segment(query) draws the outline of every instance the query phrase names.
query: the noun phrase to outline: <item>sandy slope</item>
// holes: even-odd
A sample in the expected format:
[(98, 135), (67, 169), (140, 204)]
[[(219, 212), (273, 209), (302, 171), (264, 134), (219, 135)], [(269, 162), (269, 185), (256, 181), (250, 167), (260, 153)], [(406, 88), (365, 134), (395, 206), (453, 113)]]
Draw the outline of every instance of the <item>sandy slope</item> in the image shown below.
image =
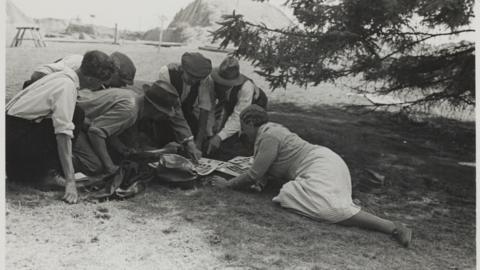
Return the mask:
[[(215, 23), (221, 21), (222, 15), (235, 13), (244, 15), (246, 19), (254, 23), (262, 23), (272, 28), (285, 28), (293, 23), (281, 10), (267, 2), (227, 0), (196, 0), (178, 12), (168, 27), (164, 35), (165, 41), (185, 42), (199, 44), (208, 44), (211, 40), (209, 31), (213, 31), (219, 26)], [(158, 40), (158, 34), (147, 38), (153, 40)]]

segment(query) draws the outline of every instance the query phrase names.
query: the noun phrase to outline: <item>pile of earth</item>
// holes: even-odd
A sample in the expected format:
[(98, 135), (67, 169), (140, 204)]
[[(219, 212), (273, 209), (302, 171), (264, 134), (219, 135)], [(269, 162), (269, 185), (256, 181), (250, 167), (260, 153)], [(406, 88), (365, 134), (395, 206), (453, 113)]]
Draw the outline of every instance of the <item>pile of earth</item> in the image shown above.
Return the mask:
[[(211, 39), (210, 32), (218, 28), (217, 22), (221, 21), (222, 15), (235, 13), (244, 15), (247, 20), (254, 23), (262, 23), (271, 28), (283, 28), (291, 25), (292, 21), (278, 8), (266, 2), (227, 0), (195, 0), (177, 13), (172, 21), (168, 26), (163, 35), (163, 40), (170, 42), (179, 42), (205, 44), (211, 43)], [(158, 40), (159, 34), (159, 29), (157, 28), (146, 32), (144, 36), (144, 40)]]

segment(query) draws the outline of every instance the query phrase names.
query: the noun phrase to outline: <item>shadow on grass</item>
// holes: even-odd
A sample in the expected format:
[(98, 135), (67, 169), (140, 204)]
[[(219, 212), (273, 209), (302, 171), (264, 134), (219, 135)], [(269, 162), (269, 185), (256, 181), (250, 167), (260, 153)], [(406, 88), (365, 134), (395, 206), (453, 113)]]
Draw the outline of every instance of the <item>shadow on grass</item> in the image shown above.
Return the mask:
[[(362, 107), (346, 106), (342, 108), (330, 106), (316, 106), (305, 109), (290, 103), (272, 104), (269, 109), (272, 121), (281, 123), (308, 141), (328, 147), (343, 157), (352, 171), (352, 179), (354, 183), (362, 176), (357, 173), (366, 168), (377, 170), (386, 175), (394, 186), (398, 182), (406, 181), (411, 189), (419, 188), (423, 185), (423, 181), (433, 181), (435, 186), (427, 188), (437, 188), (442, 185), (456, 186), (448, 190), (459, 193), (453, 195), (475, 197), (475, 168), (458, 165), (458, 162), (475, 162), (475, 123), (438, 118), (432, 118), (421, 123), (413, 122), (397, 113), (370, 111)], [(406, 171), (411, 171), (406, 178), (396, 179)]]
[[(386, 235), (317, 222), (290, 213), (272, 203), (271, 199), (282, 185), (274, 182), (266, 192), (254, 193), (214, 189), (208, 186), (193, 190), (170, 189), (154, 183), (150, 184), (146, 192), (129, 200), (120, 206), (145, 219), (162, 217), (166, 219), (177, 218), (178, 231), (184, 223), (200, 228), (204, 233), (204, 240), (214, 248), (222, 250), (221, 260), (228, 266), (243, 267), (247, 269), (281, 269), (299, 267), (310, 269), (340, 269), (355, 268), (384, 269), (385, 265), (402, 269), (442, 268), (446, 265), (455, 265), (459, 268), (470, 267), (475, 264), (475, 169), (458, 165), (459, 161), (475, 161), (475, 147), (474, 124), (447, 121), (440, 127), (435, 125), (414, 123), (395, 118), (395, 114), (384, 112), (367, 113), (360, 108), (341, 108), (330, 106), (317, 106), (306, 109), (292, 104), (284, 103), (270, 105), (271, 120), (283, 124), (310, 142), (328, 147), (343, 157), (350, 168), (353, 185), (353, 197), (362, 207), (382, 217), (407, 223), (415, 230), (415, 245), (409, 250), (402, 249)], [(7, 185), (7, 204), (30, 198), (37, 200), (53, 200), (57, 197), (54, 192), (44, 192)], [(386, 176), (386, 185), (382, 194), (371, 194), (360, 191), (357, 187), (359, 182), (369, 176), (365, 172), (366, 167)], [(246, 154), (238, 144), (217, 154), (224, 157)], [(158, 233), (174, 234), (176, 230), (167, 230)]]
[[(328, 106), (320, 106), (306, 109), (290, 104), (271, 104), (271, 120), (283, 124), (310, 142), (326, 146), (343, 156), (350, 168), (354, 185), (353, 196), (364, 209), (390, 219), (407, 223), (414, 228), (417, 243), (411, 252), (401, 249), (385, 235), (316, 222), (290, 213), (272, 203), (271, 199), (278, 191), (280, 184), (274, 184), (262, 194), (217, 190), (207, 187), (192, 191), (170, 190), (155, 186), (150, 189), (151, 194), (164, 194), (157, 197), (159, 205), (163, 201), (173, 202), (185, 222), (195, 224), (206, 232), (205, 241), (224, 250), (224, 261), (228, 264), (241, 265), (253, 268), (289, 268), (300, 265), (316, 268), (352, 268), (368, 264), (370, 269), (382, 269), (387, 265), (403, 269), (434, 268), (453, 263), (443, 256), (451, 251), (464, 259), (452, 262), (457, 265), (470, 266), (474, 257), (475, 213), (475, 169), (458, 165), (458, 161), (471, 161), (475, 158), (473, 124), (448, 121), (442, 126), (414, 123), (395, 118), (395, 114), (384, 112), (367, 113), (360, 108), (340, 108)], [(366, 167), (386, 176), (386, 186), (383, 193), (378, 195), (361, 192), (357, 187), (358, 182), (369, 176), (364, 172)], [(238, 145), (217, 154), (225, 158), (244, 154)], [(155, 210), (142, 205), (148, 214)]]

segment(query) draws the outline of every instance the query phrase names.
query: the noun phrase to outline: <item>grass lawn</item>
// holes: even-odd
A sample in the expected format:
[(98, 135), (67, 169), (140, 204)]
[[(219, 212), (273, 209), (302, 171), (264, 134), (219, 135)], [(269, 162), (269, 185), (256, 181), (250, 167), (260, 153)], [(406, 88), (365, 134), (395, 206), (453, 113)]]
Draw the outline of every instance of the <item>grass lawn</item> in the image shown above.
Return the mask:
[[(358, 108), (344, 106), (344, 104), (365, 104), (359, 97), (345, 95), (349, 92), (347, 87), (325, 84), (307, 90), (294, 87), (269, 93), (272, 121), (281, 123), (311, 142), (329, 147), (343, 157), (351, 170), (354, 201), (365, 209), (388, 219), (405, 223), (414, 230), (414, 241), (410, 249), (402, 248), (388, 236), (378, 233), (317, 222), (288, 212), (271, 202), (279, 187), (272, 187), (261, 193), (222, 191), (207, 187), (190, 190), (171, 189), (152, 182), (145, 192), (129, 200), (98, 203), (83, 201), (75, 205), (68, 205), (60, 201), (62, 191), (44, 191), (8, 182), (6, 194), (6, 255), (7, 269), (474, 269), (476, 264), (475, 253), (475, 168), (462, 166), (457, 162), (473, 162), (475, 158), (475, 127), (473, 122), (461, 122), (443, 119), (434, 119), (428, 123), (418, 123), (405, 121), (387, 112), (366, 112)], [(110, 53), (118, 50), (130, 55), (137, 67), (137, 79), (151, 81), (157, 77), (160, 66), (172, 62), (177, 62), (183, 52), (194, 48), (162, 48), (159, 52), (155, 47), (127, 45), (121, 47), (107, 44), (62, 44), (50, 43), (48, 48), (6, 48), (6, 98), (12, 98), (37, 65), (55, 60), (65, 55), (97, 49)], [(386, 177), (386, 186), (380, 195), (360, 191), (358, 183), (368, 176), (364, 169), (372, 169)], [(242, 62), (242, 71), (256, 80), (266, 90), (266, 85), (247, 63)], [(203, 52), (217, 66), (225, 55), (220, 53)], [(239, 149), (230, 149), (228, 155)]]

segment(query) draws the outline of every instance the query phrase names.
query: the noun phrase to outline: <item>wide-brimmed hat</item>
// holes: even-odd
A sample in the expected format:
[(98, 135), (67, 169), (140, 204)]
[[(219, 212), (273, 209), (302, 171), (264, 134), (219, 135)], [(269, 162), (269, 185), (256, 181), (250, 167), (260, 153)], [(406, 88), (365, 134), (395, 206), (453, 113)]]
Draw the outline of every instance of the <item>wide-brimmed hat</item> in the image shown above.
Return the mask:
[(193, 53), (187, 52), (182, 55), (181, 60), (182, 69), (190, 75), (194, 77), (199, 79), (203, 79), (207, 77), (212, 71), (212, 67), (211, 60), (205, 57), (199, 53)]
[(136, 69), (136, 68), (132, 60), (126, 55), (122, 53), (118, 52), (113, 52), (110, 56), (114, 62), (115, 65), (118, 71), (119, 76), (121, 80), (125, 83), (129, 85), (132, 85), (135, 77)]
[(142, 86), (145, 91), (145, 100), (149, 102), (155, 109), (170, 116), (173, 116), (175, 112), (175, 107), (178, 106), (178, 94), (174, 87), (170, 83), (163, 81), (159, 80), (151, 85), (145, 84)]
[(216, 83), (227, 86), (235, 86), (243, 84), (247, 79), (244, 75), (240, 73), (240, 69), (238, 60), (230, 55), (222, 61), (219, 67), (214, 68), (211, 73), (213, 79)]

